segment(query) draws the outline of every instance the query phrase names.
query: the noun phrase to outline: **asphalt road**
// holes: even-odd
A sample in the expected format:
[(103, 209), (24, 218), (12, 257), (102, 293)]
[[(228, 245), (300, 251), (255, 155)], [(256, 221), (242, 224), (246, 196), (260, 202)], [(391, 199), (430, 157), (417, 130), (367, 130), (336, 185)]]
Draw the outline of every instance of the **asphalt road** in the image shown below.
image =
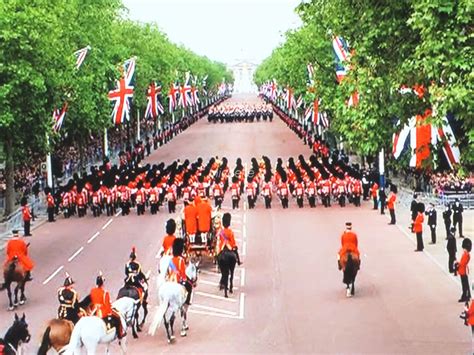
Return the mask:
[[(414, 253), (412, 243), (399, 228), (387, 225), (387, 219), (372, 211), (367, 203), (360, 208), (336, 206), (298, 209), (292, 200), (289, 210), (284, 210), (274, 201), (272, 210), (264, 210), (263, 202), (259, 201), (257, 209), (248, 211), (242, 204), (239, 211), (234, 211), (232, 224), (244, 263), (236, 272), (236, 291), (227, 301), (217, 289), (218, 276), (212, 264), (207, 264), (200, 275), (189, 316), (190, 329), (186, 338), (180, 338), (172, 345), (167, 344), (164, 329), (159, 329), (154, 338), (143, 332), (138, 340), (129, 339), (129, 354), (186, 353), (415, 353), (463, 354), (470, 351), (470, 331), (458, 317), (463, 307), (456, 302), (460, 293), (459, 287), (427, 253)], [(33, 274), (35, 279), (27, 287), (28, 303), (16, 311), (26, 313), (33, 337), (26, 353), (35, 353), (46, 320), (55, 317), (57, 308), (56, 291), (62, 284), (66, 270), (71, 275), (82, 297), (93, 287), (99, 269), (105, 274), (107, 288), (114, 297), (122, 284), (124, 267), (132, 246), (136, 246), (139, 260), (146, 271), (151, 271), (151, 321), (156, 303), (155, 279), (157, 264), (156, 256), (162, 240), (166, 220), (171, 216), (162, 210), (158, 215), (115, 217), (57, 219), (57, 223), (47, 223), (34, 231), (30, 249), (36, 264)], [(269, 156), (274, 163), (278, 157), (309, 155), (310, 151), (278, 118), (272, 122), (212, 124), (202, 120), (151, 155), (147, 161), (154, 162), (201, 158), (206, 160), (215, 155), (227, 157), (232, 168), (237, 157), (248, 163), (252, 157)], [(352, 298), (346, 298), (341, 272), (337, 268), (336, 255), (345, 221), (352, 221), (354, 230), (359, 236), (362, 263), (356, 284), (356, 295)], [(5, 292), (0, 299), (0, 328), (3, 333), (11, 324), (13, 313), (7, 311), (7, 298)], [(118, 354), (118, 345), (112, 345), (111, 351)], [(230, 200), (227, 195), (224, 204), (228, 208)], [(250, 98), (236, 97), (235, 101)]]

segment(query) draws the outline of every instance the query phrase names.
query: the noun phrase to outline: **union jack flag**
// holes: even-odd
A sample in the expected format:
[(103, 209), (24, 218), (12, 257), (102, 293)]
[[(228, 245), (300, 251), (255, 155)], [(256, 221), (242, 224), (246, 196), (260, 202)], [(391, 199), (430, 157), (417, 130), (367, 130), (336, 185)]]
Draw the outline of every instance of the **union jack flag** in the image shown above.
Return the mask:
[(164, 109), (160, 101), (161, 93), (161, 86), (157, 86), (155, 82), (152, 82), (149, 87), (147, 91), (147, 105), (145, 113), (145, 118), (156, 118), (160, 114), (164, 114)]
[(91, 48), (90, 46), (87, 46), (83, 48), (74, 52), (74, 54), (76, 58), (76, 69), (79, 69), (82, 64), (83, 63), (88, 52)]
[(68, 104), (69, 103), (65, 102), (60, 112), (59, 109), (57, 109), (53, 110), (53, 129), (55, 133), (59, 132), (67, 112)]
[(198, 89), (193, 85), (191, 88), (191, 102), (193, 106), (197, 106), (200, 102), (198, 95)]
[(308, 80), (308, 84), (309, 86), (313, 86), (314, 84), (314, 69), (312, 64), (310, 63), (307, 64)]
[[(336, 73), (337, 81), (340, 83), (347, 74), (350, 69), (350, 65), (348, 63), (350, 59), (350, 53), (348, 44), (343, 37), (339, 36), (335, 36), (332, 43), (335, 57)], [(359, 95), (356, 90), (351, 96), (347, 102), (348, 107), (354, 107), (358, 105), (359, 99)]]
[(293, 89), (292, 89), (289, 87), (287, 87), (286, 92), (286, 99), (287, 107), (288, 111), (291, 111), (291, 109), (296, 107), (296, 102), (294, 98)]
[(179, 100), (178, 104), (182, 107), (184, 108), (188, 107), (191, 100), (188, 94), (190, 91), (191, 93), (191, 86), (190, 86), (187, 81), (186, 83), (182, 85), (179, 89)]
[(179, 86), (173, 83), (172, 83), (170, 87), (168, 95), (169, 107), (169, 112), (171, 113), (176, 109), (178, 101), (179, 90)]
[(300, 108), (303, 103), (303, 99), (302, 95), (300, 95), (297, 100), (295, 105), (295, 109), (296, 109)]
[(122, 78), (117, 82), (117, 89), (110, 91), (108, 95), (109, 100), (114, 102), (114, 106), (112, 114), (113, 122), (117, 125), (122, 124), (125, 120), (130, 121), (130, 112), (131, 100), (133, 96), (134, 91), (134, 87), (133, 82), (135, 70), (135, 58), (132, 58), (124, 62)]
[(329, 127), (329, 121), (326, 113), (324, 112), (320, 112), (319, 109), (320, 99), (315, 99), (317, 100), (314, 100), (312, 105), (308, 107), (307, 108), (305, 112), (305, 120), (308, 122), (312, 122), (315, 124), (320, 125), (324, 127)]

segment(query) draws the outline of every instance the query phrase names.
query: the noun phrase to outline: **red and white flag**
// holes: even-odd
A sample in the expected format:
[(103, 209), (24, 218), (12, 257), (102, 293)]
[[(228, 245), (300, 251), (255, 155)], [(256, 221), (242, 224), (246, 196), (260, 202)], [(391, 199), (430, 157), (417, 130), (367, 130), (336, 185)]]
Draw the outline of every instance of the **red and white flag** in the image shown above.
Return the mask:
[(155, 82), (152, 82), (149, 87), (147, 91), (147, 105), (145, 113), (145, 118), (156, 118), (160, 114), (164, 114), (164, 109), (160, 101), (161, 93), (161, 86), (157, 86)]
[(56, 133), (60, 130), (67, 112), (68, 104), (69, 103), (65, 102), (60, 112), (58, 109), (53, 110), (53, 129)]
[(172, 83), (170, 87), (168, 95), (169, 107), (169, 112), (171, 113), (176, 109), (178, 104), (179, 86), (173, 83)]
[(87, 46), (83, 48), (74, 52), (74, 54), (76, 58), (76, 69), (79, 69), (82, 64), (83, 63), (88, 52), (91, 48), (90, 46)]

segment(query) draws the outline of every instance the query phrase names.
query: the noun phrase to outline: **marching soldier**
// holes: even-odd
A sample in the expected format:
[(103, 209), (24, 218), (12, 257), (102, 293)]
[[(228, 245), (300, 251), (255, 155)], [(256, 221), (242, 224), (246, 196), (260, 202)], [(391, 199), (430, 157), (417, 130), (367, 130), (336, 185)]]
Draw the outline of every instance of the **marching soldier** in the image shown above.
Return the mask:
[(21, 202), (22, 208), (22, 217), (24, 224), (24, 236), (32, 236), (30, 233), (30, 225), (32, 216), (27, 201), (26, 197), (23, 197)]
[(46, 188), (45, 191), (47, 195), (47, 206), (48, 222), (53, 222), (56, 220), (54, 219), (55, 203), (54, 198), (51, 192), (50, 188)]
[(77, 292), (74, 288), (74, 282), (72, 278), (66, 273), (66, 278), (64, 282), (63, 287), (59, 288), (57, 292), (59, 304), (58, 313), (58, 319), (65, 319), (70, 321), (76, 324), (79, 319), (79, 296)]

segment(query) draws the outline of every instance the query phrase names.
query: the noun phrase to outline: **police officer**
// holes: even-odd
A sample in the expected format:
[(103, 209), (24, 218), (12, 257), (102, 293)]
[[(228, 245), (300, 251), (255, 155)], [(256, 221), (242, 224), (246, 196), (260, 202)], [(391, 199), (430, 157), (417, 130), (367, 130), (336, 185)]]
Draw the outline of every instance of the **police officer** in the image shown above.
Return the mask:
[(428, 216), (428, 220), (427, 222), (431, 232), (431, 243), (429, 244), (435, 244), (436, 242), (436, 234), (437, 216), (437, 212), (435, 208), (433, 202), (428, 205), (430, 206), (428, 210), (424, 212), (426, 213), (424, 214)]
[(73, 287), (74, 283), (73, 279), (66, 273), (66, 278), (62, 287), (57, 290), (59, 304), (58, 313), (58, 319), (65, 319), (70, 321), (75, 324), (79, 319), (79, 296), (77, 292)]
[(464, 238), (462, 229), (463, 219), (462, 212), (463, 214), (463, 205), (460, 203), (459, 198), (456, 198), (454, 203), (452, 207), (453, 215), (453, 227), (459, 230), (459, 236), (460, 238)]

